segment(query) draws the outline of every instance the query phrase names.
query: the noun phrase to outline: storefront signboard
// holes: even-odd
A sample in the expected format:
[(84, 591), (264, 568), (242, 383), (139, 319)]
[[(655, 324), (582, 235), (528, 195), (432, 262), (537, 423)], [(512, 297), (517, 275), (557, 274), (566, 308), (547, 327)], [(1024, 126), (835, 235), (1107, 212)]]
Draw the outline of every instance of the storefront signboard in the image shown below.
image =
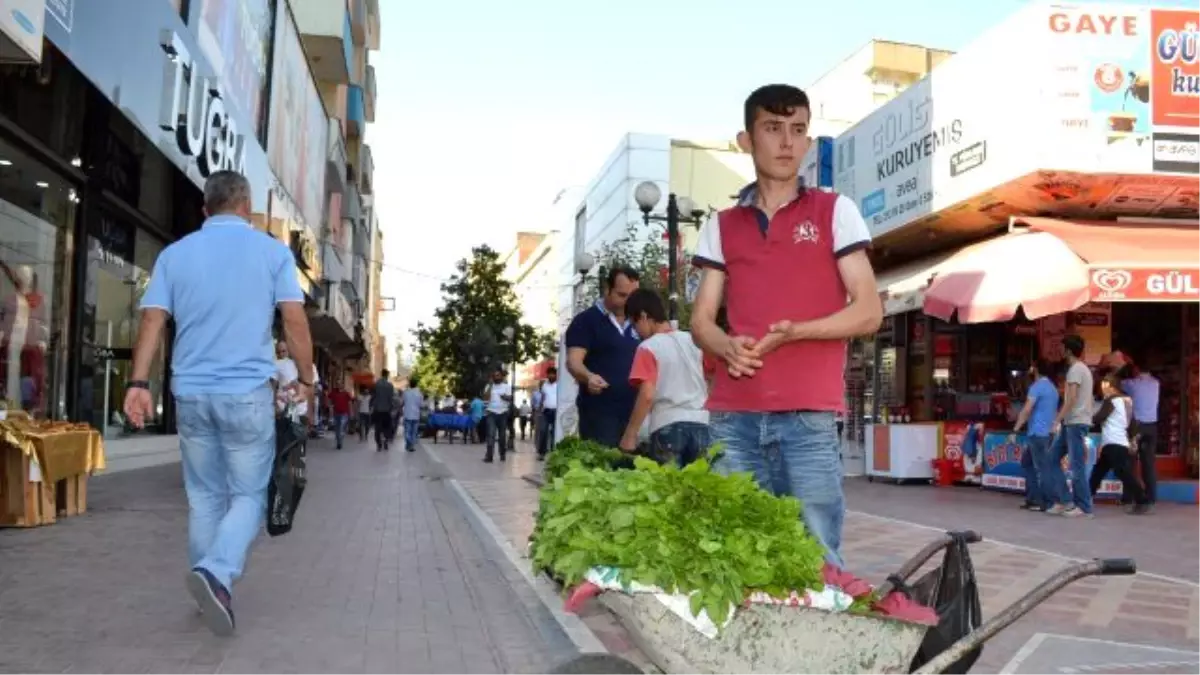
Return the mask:
[(1198, 52), (1200, 40), (1200, 12), (1193, 10), (1177, 10), (1158, 9), (1150, 11), (1150, 36), (1153, 42), (1150, 79), (1152, 108), (1151, 119), (1154, 129), (1152, 137), (1155, 170), (1197, 173), (1200, 165), (1200, 135), (1196, 132), (1200, 125), (1200, 56)]
[(250, 135), (257, 135), (264, 111), (263, 101), (267, 76), (268, 50), (274, 3), (269, 0), (201, 0), (198, 15), (191, 21), (202, 52), (225, 86), (226, 106), (237, 109), (253, 126), (244, 130)]
[(244, 173), (245, 134), (239, 131), (237, 121), (227, 112), (223, 87), (219, 79), (207, 76), (200, 72), (179, 35), (172, 30), (163, 30), (161, 46), (164, 52), (162, 102), (162, 110), (159, 127), (174, 134), (179, 151), (186, 156), (195, 158), (201, 175), (206, 178), (216, 171), (229, 170)]
[[(836, 140), (834, 189), (857, 201), (874, 237), (918, 221), (961, 219), (1001, 225), (1010, 215), (1037, 211), (1069, 217), (1116, 215), (1196, 216), (1196, 180), (1185, 175), (1198, 173), (1195, 112), (1197, 104), (1196, 26), (1200, 13), (1098, 5), (1031, 5), (992, 29)], [(1120, 188), (1153, 192), (1145, 197), (1115, 194)], [(1125, 178), (1149, 177), (1152, 183), (1121, 186)]]
[(29, 62), (37, 63), (41, 62), (45, 13), (44, 0), (8, 0), (0, 10), (0, 34), (8, 40), (0, 43), (0, 61)]
[(1200, 270), (1190, 269), (1150, 267), (1109, 267), (1094, 267), (1090, 273), (1091, 300), (1101, 302), (1134, 301), (1200, 301)]
[[(242, 93), (234, 90), (238, 85), (223, 69), (212, 66), (175, 4), (164, 0), (106, 0), (100, 1), (46, 0), (45, 35), (69, 60), (164, 156), (200, 188), (210, 172), (218, 168), (232, 168), (243, 172), (251, 182), (254, 213), (267, 213), (268, 192), (274, 180), (267, 165), (266, 154), (255, 136), (255, 123), (239, 103)], [(188, 3), (193, 24), (199, 17), (201, 2)], [(192, 73), (207, 81), (204, 87), (191, 87), (188, 79)]]
[[(1020, 465), (1023, 453), (1030, 451), (1025, 434), (1018, 434), (1011, 442), (1009, 432), (989, 432), (985, 437), (983, 450), (984, 460), (982, 486), (1015, 492), (1023, 492), (1025, 488), (1024, 472)], [(1099, 495), (1105, 497), (1120, 497), (1123, 485), (1110, 473), (1101, 484)], [(1086, 438), (1087, 464), (1089, 473), (1097, 460), (1096, 450), (1099, 446), (1099, 434), (1091, 434)], [(1062, 466), (1070, 488), (1070, 476), (1067, 458), (1063, 457)]]

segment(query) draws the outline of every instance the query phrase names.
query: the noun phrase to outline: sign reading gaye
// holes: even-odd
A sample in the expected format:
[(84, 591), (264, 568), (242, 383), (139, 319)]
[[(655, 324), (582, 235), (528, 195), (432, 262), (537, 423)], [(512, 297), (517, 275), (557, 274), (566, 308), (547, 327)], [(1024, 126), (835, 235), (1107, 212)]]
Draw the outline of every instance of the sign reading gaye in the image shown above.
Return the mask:
[(1090, 272), (1090, 296), (1093, 301), (1111, 302), (1116, 301), (1175, 301), (1200, 300), (1200, 269), (1148, 268), (1106, 268), (1093, 268)]
[(245, 135), (238, 131), (236, 122), (227, 110), (218, 79), (200, 74), (198, 65), (187, 50), (178, 34), (171, 30), (164, 30), (161, 37), (161, 45), (167, 57), (163, 72), (162, 102), (159, 125), (163, 130), (174, 133), (177, 146), (184, 155), (195, 158), (201, 175), (206, 178), (216, 171), (229, 170), (244, 173)]

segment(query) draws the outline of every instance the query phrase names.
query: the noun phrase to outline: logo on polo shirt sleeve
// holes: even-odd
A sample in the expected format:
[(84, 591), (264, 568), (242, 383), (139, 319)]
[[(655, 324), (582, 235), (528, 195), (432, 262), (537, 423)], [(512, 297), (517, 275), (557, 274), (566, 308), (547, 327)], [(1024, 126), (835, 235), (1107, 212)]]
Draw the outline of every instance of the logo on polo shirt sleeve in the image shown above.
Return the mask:
[(818, 230), (811, 221), (807, 220), (794, 226), (793, 237), (793, 243), (798, 244), (804, 242), (816, 244), (820, 239)]

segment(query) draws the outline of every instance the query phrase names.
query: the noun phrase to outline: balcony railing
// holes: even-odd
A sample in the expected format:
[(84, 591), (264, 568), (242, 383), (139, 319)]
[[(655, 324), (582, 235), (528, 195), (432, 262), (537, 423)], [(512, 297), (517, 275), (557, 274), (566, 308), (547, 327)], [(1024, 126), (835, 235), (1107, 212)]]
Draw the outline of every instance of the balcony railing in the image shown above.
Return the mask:
[(340, 122), (335, 118), (330, 118), (328, 128), (328, 140), (326, 178), (327, 190), (332, 193), (340, 194), (344, 192), (346, 184), (346, 168), (348, 160)]
[(348, 86), (347, 109), (347, 136), (352, 137), (361, 137), (365, 129), (366, 118), (364, 89), (358, 85), (352, 84)]
[(365, 118), (367, 122), (375, 122), (376, 93), (376, 81), (375, 68), (371, 65), (366, 65), (365, 90)]

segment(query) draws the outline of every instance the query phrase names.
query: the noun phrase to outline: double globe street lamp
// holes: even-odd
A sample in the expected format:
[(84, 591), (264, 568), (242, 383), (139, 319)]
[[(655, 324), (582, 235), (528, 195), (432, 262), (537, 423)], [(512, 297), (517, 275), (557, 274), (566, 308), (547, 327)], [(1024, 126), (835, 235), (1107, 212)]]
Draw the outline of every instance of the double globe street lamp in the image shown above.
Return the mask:
[(643, 222), (648, 226), (650, 222), (665, 222), (667, 231), (668, 247), (668, 317), (674, 327), (677, 323), (678, 314), (677, 253), (679, 246), (679, 223), (691, 224), (698, 228), (706, 211), (697, 207), (694, 201), (688, 197), (669, 193), (667, 197), (666, 214), (660, 215), (651, 213), (661, 200), (662, 191), (654, 181), (644, 181), (637, 185), (634, 191), (634, 199), (643, 215)]

